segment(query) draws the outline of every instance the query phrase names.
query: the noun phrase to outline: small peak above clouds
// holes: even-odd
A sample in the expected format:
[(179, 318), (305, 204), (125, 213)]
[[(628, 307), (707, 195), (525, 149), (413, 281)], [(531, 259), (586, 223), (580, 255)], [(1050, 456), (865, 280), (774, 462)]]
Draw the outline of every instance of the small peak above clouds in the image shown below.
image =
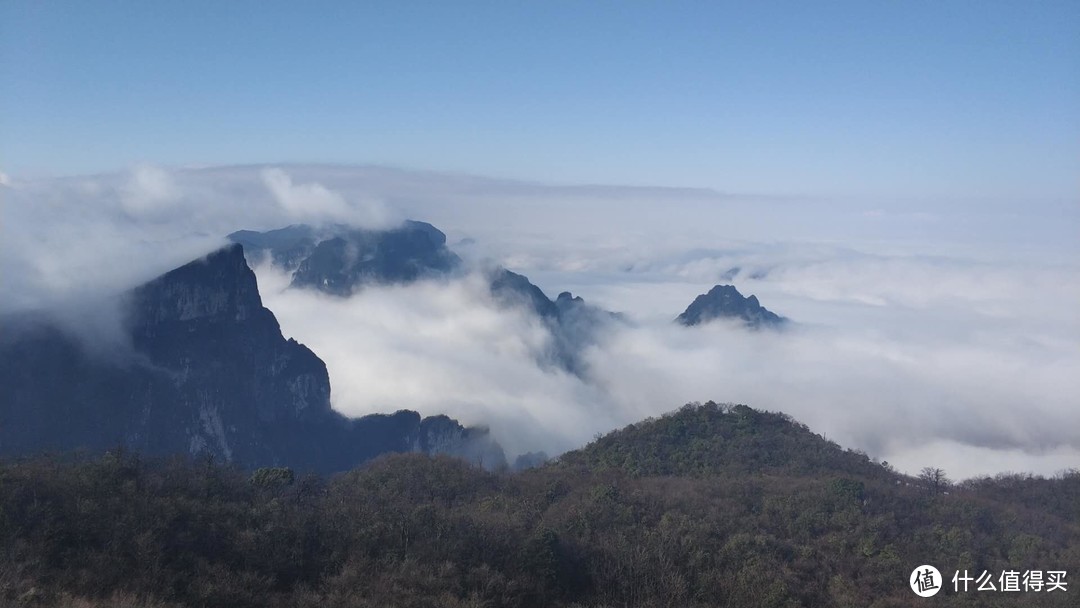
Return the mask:
[(735, 319), (741, 321), (745, 326), (754, 329), (783, 327), (787, 320), (761, 306), (756, 296), (752, 295), (745, 297), (732, 285), (716, 285), (707, 293), (698, 296), (675, 321), (686, 326), (692, 326), (718, 319)]

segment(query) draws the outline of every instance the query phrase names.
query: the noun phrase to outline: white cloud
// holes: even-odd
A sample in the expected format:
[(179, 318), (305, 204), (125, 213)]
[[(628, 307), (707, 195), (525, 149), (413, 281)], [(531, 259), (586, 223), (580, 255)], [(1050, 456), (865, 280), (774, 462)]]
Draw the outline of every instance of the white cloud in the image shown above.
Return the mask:
[(141, 165), (132, 169), (126, 182), (120, 188), (120, 199), (125, 210), (133, 216), (144, 219), (157, 219), (165, 217), (170, 208), (181, 200), (181, 191), (169, 171), (150, 165)]
[(296, 184), (286, 172), (279, 168), (266, 168), (261, 173), (261, 178), (277, 202), (291, 218), (299, 221), (319, 224), (329, 222), (338, 222), (351, 224), (358, 227), (375, 228), (384, 228), (399, 224), (401, 220), (392, 214), (385, 206), (375, 199), (365, 198), (353, 204), (349, 204), (342, 195), (314, 182)]
[[(335, 407), (352, 414), (411, 408), (491, 425), (512, 450), (566, 450), (612, 428), (695, 401), (734, 401), (791, 414), (828, 437), (910, 470), (939, 465), (955, 477), (1001, 470), (1056, 471), (1080, 450), (1080, 255), (1073, 233), (1080, 220), (1074, 208), (1046, 217), (1034, 212), (1019, 218), (999, 210), (935, 209), (939, 222), (919, 219), (923, 210), (888, 209), (864, 217), (860, 207), (729, 197), (705, 191), (550, 186), (375, 168), (293, 166), (166, 170), (142, 166), (129, 173), (51, 180), (22, 180), (5, 194), (0, 231), (0, 311), (122, 289), (205, 253), (235, 229), (271, 229), (299, 221), (380, 224), (402, 216), (431, 222), (448, 233), (450, 244), (471, 236), (474, 244), (462, 247), (469, 259), (492, 258), (526, 274), (551, 295), (566, 288), (603, 307), (628, 313), (634, 326), (607, 335), (587, 353), (591, 382), (534, 364), (551, 338), (532, 317), (494, 307), (479, 278), (364, 290), (349, 301), (282, 289), (282, 276), (259, 269), (265, 301), (278, 317), (285, 333), (311, 346), (330, 368)], [(785, 335), (751, 334), (718, 324), (690, 332), (669, 323), (692, 299), (737, 266), (734, 283), (774, 311), (797, 320), (799, 328)]]
[[(665, 412), (689, 401), (732, 401), (788, 413), (845, 446), (861, 449), (913, 472), (924, 466), (941, 466), (957, 477), (987, 472), (968, 456), (981, 450), (1000, 454), (1011, 467), (1050, 474), (1060, 470), (1063, 456), (1080, 450), (1079, 355), (1073, 343), (1048, 327), (1030, 324), (1024, 315), (990, 317), (964, 309), (891, 315), (894, 307), (843, 303), (839, 309), (860, 311), (818, 322), (811, 316), (788, 333), (750, 332), (722, 323), (687, 330), (669, 321), (693, 297), (689, 294), (676, 305), (667, 292), (693, 292), (704, 288), (678, 282), (616, 283), (620, 295), (638, 303), (658, 299), (671, 308), (666, 315), (632, 316), (637, 323), (603, 334), (603, 340), (586, 352), (590, 380), (537, 368), (535, 358), (551, 338), (528, 316), (494, 307), (479, 279), (366, 289), (347, 301), (296, 290), (282, 291), (288, 280), (267, 269), (259, 269), (265, 299), (288, 334), (308, 344), (327, 361), (333, 383), (335, 408), (355, 415), (403, 407), (458, 417), (468, 423), (489, 423), (511, 450), (544, 449), (552, 453), (584, 443), (597, 433)], [(944, 449), (919, 462), (919, 445), (956, 446), (956, 460)], [(929, 265), (925, 281), (940, 278)]]
[(535, 316), (520, 310), (498, 308), (493, 301), (484, 278), (478, 273), (450, 281), (427, 281), (404, 286), (366, 288), (347, 300), (313, 291), (288, 289), (289, 277), (265, 265), (257, 270), (264, 303), (276, 313), (284, 333), (306, 344), (326, 362), (331, 379), (333, 407), (352, 416), (410, 408), (429, 415), (444, 412), (470, 423), (491, 425), (498, 438), (513, 451), (562, 451), (576, 446), (598, 429), (609, 429), (621, 417), (606, 409), (612, 406), (593, 387), (562, 371), (542, 368), (536, 363), (551, 346), (551, 336)]

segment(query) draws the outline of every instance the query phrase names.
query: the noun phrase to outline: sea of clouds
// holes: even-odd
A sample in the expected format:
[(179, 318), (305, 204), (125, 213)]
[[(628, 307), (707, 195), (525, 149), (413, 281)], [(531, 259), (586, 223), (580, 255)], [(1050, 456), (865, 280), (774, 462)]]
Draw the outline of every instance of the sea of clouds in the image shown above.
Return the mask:
[[(1075, 202), (1030, 204), (1004, 201), (870, 201), (727, 194), (697, 189), (554, 185), (373, 167), (287, 165), (166, 169), (147, 165), (114, 174), (1, 182), (0, 313), (46, 307), (80, 311), (77, 322), (101, 332), (118, 326), (104, 298), (223, 245), (225, 234), (240, 229), (268, 230), (294, 223), (342, 222), (374, 229), (392, 226), (407, 218), (429, 221), (448, 234), (448, 243), (474, 269), (497, 263), (526, 275), (552, 296), (565, 289), (625, 318), (602, 331), (583, 354), (586, 370), (581, 377), (536, 362), (553, 340), (546, 327), (526, 311), (497, 306), (479, 272), (404, 286), (368, 287), (348, 299), (288, 288), (289, 276), (267, 265), (255, 268), (264, 302), (279, 319), (284, 333), (310, 346), (329, 366), (335, 409), (353, 415), (407, 408), (489, 426), (510, 453), (540, 450), (553, 454), (580, 446), (598, 434), (694, 401), (737, 402), (789, 414), (829, 438), (913, 473), (923, 466), (939, 466), (956, 478), (1015, 470), (1051, 474), (1080, 463), (1080, 212)], [(752, 332), (724, 322), (686, 329), (671, 322), (694, 298), (718, 283), (730, 283), (796, 323), (787, 332)]]

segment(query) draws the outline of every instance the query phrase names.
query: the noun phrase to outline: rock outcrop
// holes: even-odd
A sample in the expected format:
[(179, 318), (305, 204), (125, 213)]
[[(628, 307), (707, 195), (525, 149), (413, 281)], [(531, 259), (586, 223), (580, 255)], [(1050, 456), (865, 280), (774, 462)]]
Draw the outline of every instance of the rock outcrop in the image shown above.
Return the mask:
[(692, 326), (718, 319), (731, 319), (740, 321), (750, 329), (775, 328), (783, 326), (787, 320), (761, 306), (755, 295), (745, 297), (732, 285), (717, 285), (705, 294), (697, 296), (685, 311), (676, 318), (676, 322), (686, 326)]
[(329, 380), (324, 363), (307, 347), (283, 336), (274, 314), (264, 307), (241, 245), (231, 245), (135, 288), (121, 299), (126, 315), (124, 343), (131, 349), (106, 355), (44, 316), (4, 319), (0, 337), (0, 454), (10, 456), (71, 449), (99, 451), (121, 445), (148, 454), (208, 455), (247, 467), (284, 466), (323, 472), (343, 471), (384, 452), (418, 451), (456, 454), (492, 467), (505, 466), (505, 457), (484, 428), (468, 429), (447, 418), (424, 419), (409, 411), (350, 419), (331, 409)]
[(338, 296), (347, 296), (368, 284), (396, 284), (407, 283), (426, 277), (447, 275), (461, 264), (460, 258), (446, 247), (446, 235), (428, 223), (407, 220), (400, 227), (383, 230), (358, 229), (338, 225), (320, 229), (305, 225), (296, 225), (268, 232), (240, 231), (229, 234), (229, 239), (244, 246), (250, 256), (257, 260), (269, 255), (273, 263), (292, 273), (293, 287), (312, 288)]

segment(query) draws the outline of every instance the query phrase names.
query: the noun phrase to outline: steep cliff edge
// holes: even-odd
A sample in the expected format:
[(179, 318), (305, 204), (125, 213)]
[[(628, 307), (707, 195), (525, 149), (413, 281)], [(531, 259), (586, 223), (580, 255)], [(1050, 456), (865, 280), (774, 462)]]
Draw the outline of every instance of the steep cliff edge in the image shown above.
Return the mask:
[(23, 455), (46, 451), (81, 449), (97, 451), (120, 445), (149, 454), (205, 454), (249, 467), (280, 465), (325, 472), (344, 470), (384, 452), (428, 451), (458, 455), (497, 468), (506, 460), (485, 429), (467, 429), (443, 416), (428, 425), (414, 412), (349, 419), (330, 409), (330, 384), (325, 365), (310, 349), (292, 339), (285, 339), (272, 312), (263, 307), (254, 275), (246, 263), (242, 246), (234, 244), (180, 267), (128, 292), (121, 299), (130, 351), (103, 355), (44, 316), (0, 320), (0, 446), (1, 455)]

